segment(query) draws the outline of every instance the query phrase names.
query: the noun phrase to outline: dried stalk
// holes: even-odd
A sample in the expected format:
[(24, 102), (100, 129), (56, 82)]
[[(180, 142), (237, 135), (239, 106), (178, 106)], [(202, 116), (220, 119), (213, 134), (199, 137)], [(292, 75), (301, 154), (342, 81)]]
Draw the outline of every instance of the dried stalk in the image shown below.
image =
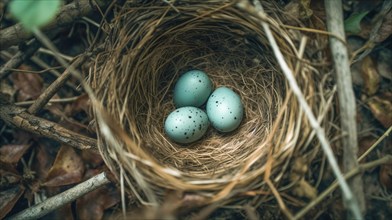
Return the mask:
[(6, 218), (10, 220), (15, 219), (21, 220), (22, 219), (35, 219), (40, 218), (53, 211), (69, 203), (86, 194), (107, 184), (111, 181), (105, 176), (107, 175), (103, 172), (77, 185), (70, 189), (65, 191), (42, 202), (24, 210), (8, 218)]
[[(241, 1), (238, 6), (259, 18), (263, 27), (267, 37), (273, 50), (277, 60), (285, 76), (289, 83), (290, 87), (297, 98), (309, 121), (311, 126), (314, 130), (319, 140), (323, 150), (336, 177), (342, 190), (344, 198), (348, 201), (353, 201), (353, 195), (344, 178), (340, 170), (333, 152), (323, 130), (319, 124), (310, 107), (306, 101), (292, 72), (292, 71), (287, 64), (284, 57), (279, 48), (272, 33), (268, 24), (264, 22), (267, 18), (260, 4), (259, 10), (251, 6), (247, 1)], [(356, 204), (350, 207), (352, 212), (357, 214), (354, 215), (360, 219), (361, 215), (358, 213)]]
[[(358, 145), (356, 123), (356, 109), (355, 98), (353, 90), (352, 83), (349, 58), (346, 44), (330, 36), (330, 46), (335, 66), (337, 85), (339, 102), (341, 127), (342, 131), (343, 157), (343, 168), (345, 172), (355, 169), (358, 165), (357, 159)], [(343, 24), (343, 14), (341, 0), (326, 0), (325, 4), (327, 19), (328, 30), (344, 39), (345, 35)], [(363, 191), (363, 185), (361, 175), (359, 175), (349, 181), (353, 194), (352, 198), (345, 197), (345, 205), (349, 207), (352, 211), (355, 219), (361, 219), (365, 211), (365, 201)]]

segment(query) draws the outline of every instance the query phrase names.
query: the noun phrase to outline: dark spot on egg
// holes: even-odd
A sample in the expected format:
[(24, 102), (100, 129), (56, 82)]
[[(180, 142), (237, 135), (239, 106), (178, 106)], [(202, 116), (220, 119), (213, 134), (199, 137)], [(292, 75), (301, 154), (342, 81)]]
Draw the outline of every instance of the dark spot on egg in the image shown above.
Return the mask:
[(235, 120), (237, 120), (237, 117), (234, 117)]
[(175, 111), (178, 113), (179, 111), (180, 110)]
[(199, 82), (202, 82), (200, 79)]
[(175, 128), (178, 128), (176, 125)]
[(192, 118), (192, 116), (188, 116), (188, 118)]
[(184, 132), (184, 135), (187, 135), (187, 132)]
[(218, 101), (215, 102), (218, 103)]

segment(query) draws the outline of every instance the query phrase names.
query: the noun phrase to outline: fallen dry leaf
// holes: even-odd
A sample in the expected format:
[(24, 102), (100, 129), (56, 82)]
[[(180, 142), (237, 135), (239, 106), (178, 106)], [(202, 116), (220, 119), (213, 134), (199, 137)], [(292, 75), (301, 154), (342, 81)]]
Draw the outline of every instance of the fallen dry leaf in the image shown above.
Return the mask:
[(374, 62), (370, 56), (366, 56), (362, 61), (361, 70), (361, 75), (364, 83), (363, 86), (363, 92), (368, 95), (370, 96), (375, 94), (378, 90), (380, 85), (380, 77), (377, 71), (377, 69), (374, 63)]
[(383, 42), (385, 40), (390, 36), (391, 36), (392, 32), (392, 10), (388, 12), (383, 19), (382, 23), (378, 31), (377, 32), (377, 36), (376, 36), (374, 41), (377, 43)]
[(44, 182), (48, 175), (48, 173), (53, 164), (58, 151), (58, 148), (54, 146), (50, 146), (50, 142), (49, 144), (48, 141), (44, 139), (40, 139), (38, 143), (40, 143), (39, 144), (36, 149), (36, 155), (34, 161), (36, 162), (32, 164), (34, 172), (35, 171), (36, 171), (36, 175), (38, 179), (42, 182)]
[(18, 144), (13, 145), (9, 144), (11, 145), (4, 145), (0, 147), (0, 161), (4, 163), (7, 163), (14, 164), (18, 163), (21, 158), (31, 145), (32, 144), (22, 144), (18, 145)]
[(2, 219), (11, 211), (15, 204), (19, 199), (22, 195), (25, 189), (24, 188), (20, 186), (18, 186), (5, 190), (1, 190), (0, 193), (0, 219)]
[(292, 193), (297, 196), (305, 198), (312, 200), (317, 197), (317, 192), (316, 188), (309, 184), (306, 180), (302, 178), (296, 185), (292, 190)]
[(371, 98), (366, 102), (374, 116), (385, 128), (389, 128), (392, 124), (392, 100), (390, 99), (384, 98), (381, 96), (376, 96)]
[(49, 219), (47, 220), (55, 219), (68, 220), (72, 220), (74, 219), (72, 210), (72, 206), (71, 203), (68, 204), (52, 212), (47, 215), (46, 215), (44, 219)]
[(83, 94), (77, 98), (77, 100), (69, 104), (65, 107), (65, 111), (64, 111), (67, 116), (73, 116), (78, 113), (83, 112), (87, 113), (89, 111), (90, 105), (90, 100), (87, 94)]
[(95, 152), (91, 150), (84, 150), (81, 152), (81, 156), (84, 162), (90, 167), (95, 168), (103, 164), (104, 161), (103, 160), (100, 154)]
[(392, 190), (392, 163), (388, 163), (390, 164), (385, 164), (381, 166), (379, 174), (379, 179), (381, 184), (387, 188), (388, 190)]
[(17, 172), (16, 170), (3, 169), (5, 168), (1, 163), (0, 166), (2, 169), (0, 169), (0, 189), (8, 188), (19, 183), (21, 179), (21, 177)]
[(75, 151), (72, 147), (66, 146), (62, 146), (57, 155), (54, 163), (48, 174), (47, 181), (42, 185), (49, 186), (62, 186), (81, 182), (85, 169), (84, 164), (81, 158)]
[[(16, 90), (18, 91), (17, 96), (17, 101), (24, 101), (28, 100), (35, 99), (41, 94), (43, 87), (43, 80), (39, 74), (27, 73), (26, 73), (19, 72), (12, 75), (12, 81)], [(23, 69), (29, 69), (28, 67), (22, 66)]]
[(102, 219), (105, 210), (115, 205), (120, 202), (120, 197), (119, 193), (116, 189), (109, 187), (104, 187), (93, 191), (78, 199), (76, 203), (77, 211), (78, 218), (88, 220), (88, 219), (95, 220)]
[(392, 50), (390, 50), (385, 48), (381, 50), (380, 50), (378, 54), (377, 55), (377, 69), (380, 75), (385, 78), (391, 80), (392, 80)]
[[(360, 138), (358, 142), (358, 157), (365, 153), (377, 140), (378, 139), (372, 136), (366, 136), (361, 138)], [(364, 162), (363, 163), (367, 161), (367, 157), (366, 157), (360, 162)]]

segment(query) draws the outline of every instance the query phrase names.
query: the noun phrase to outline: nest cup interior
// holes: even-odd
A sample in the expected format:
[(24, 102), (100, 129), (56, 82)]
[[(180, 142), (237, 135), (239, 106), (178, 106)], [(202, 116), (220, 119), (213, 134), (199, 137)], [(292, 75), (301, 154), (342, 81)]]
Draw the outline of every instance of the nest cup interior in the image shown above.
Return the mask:
[[(175, 5), (178, 11), (160, 1), (149, 6), (127, 3), (120, 11), (106, 46), (108, 50), (99, 57), (91, 82), (98, 96), (111, 116), (118, 121), (124, 131), (137, 144), (130, 146), (124, 146), (120, 149), (111, 146), (101, 137), (100, 149), (108, 166), (115, 170), (122, 166), (126, 175), (135, 180), (135, 173), (143, 175), (145, 180), (155, 186), (186, 190), (220, 190), (235, 177), (238, 183), (251, 187), (260, 184), (269, 152), (274, 152), (275, 166), (288, 162), (285, 158), (294, 153), (296, 145), (305, 143), (311, 130), (299, 110), (297, 102), (291, 93), (265, 37), (260, 21), (250, 16), (233, 5), (220, 2), (205, 2), (199, 3), (190, 1), (182, 5)], [(201, 140), (187, 145), (177, 144), (169, 139), (164, 132), (164, 122), (169, 113), (175, 110), (173, 99), (173, 88), (180, 75), (192, 69), (204, 70), (213, 82), (214, 87), (227, 86), (239, 94), (244, 105), (244, 118), (239, 127), (231, 133), (220, 133), (210, 127)], [(309, 80), (310, 75), (297, 74), (299, 83), (306, 88), (303, 92), (312, 106), (315, 98), (310, 95), (314, 89), (314, 80)], [(282, 33), (273, 28), (275, 36), (290, 66), (294, 56), (293, 50), (287, 43)], [(179, 171), (177, 175), (164, 174), (163, 168), (171, 168)], [(270, 13), (270, 5), (263, 2), (265, 10)], [(279, 172), (285, 169), (280, 167)]]

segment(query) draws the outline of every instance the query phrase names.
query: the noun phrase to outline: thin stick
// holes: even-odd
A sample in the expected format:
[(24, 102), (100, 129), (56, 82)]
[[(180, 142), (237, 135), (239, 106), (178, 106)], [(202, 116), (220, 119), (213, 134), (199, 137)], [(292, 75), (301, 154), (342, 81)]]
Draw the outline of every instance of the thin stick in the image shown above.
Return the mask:
[[(61, 73), (55, 69), (54, 69), (46, 63), (43, 60), (36, 56), (33, 56), (29, 59), (39, 66), (44, 69), (49, 69), (47, 70), (55, 76), (60, 77), (61, 75)], [(66, 81), (66, 85), (72, 89), (77, 92), (79, 92), (79, 91), (76, 86), (71, 83), (68, 81)]]
[(24, 210), (6, 219), (36, 219), (42, 217), (51, 212), (62, 206), (66, 205), (67, 203), (71, 202), (84, 195), (109, 183), (110, 183), (109, 179), (107, 178), (105, 173), (103, 172), (77, 185), (70, 189), (65, 191), (42, 202)]
[(19, 51), (6, 63), (1, 67), (0, 72), (0, 80), (8, 76), (12, 71), (14, 69), (20, 66), (24, 61), (30, 57), (39, 49), (40, 45), (40, 44), (37, 40), (33, 40), (28, 46), (28, 48), (24, 51)]
[(13, 105), (9, 105), (0, 103), (0, 119), (7, 123), (24, 130), (42, 136), (50, 138), (64, 144), (66, 144), (81, 150), (91, 149), (97, 151), (96, 140), (77, 133), (69, 130), (53, 122), (35, 116), (27, 113), (25, 109)]
[[(319, 124), (311, 109), (305, 99), (293, 75), (291, 70), (287, 64), (278, 46), (270, 29), (268, 24), (263, 21), (267, 20), (265, 13), (261, 10), (257, 10), (253, 7), (246, 1), (242, 1), (236, 5), (247, 11), (251, 14), (259, 18), (268, 39), (271, 47), (280, 66), (293, 92), (296, 96), (299, 103), (308, 119), (311, 126), (315, 132), (319, 140), (323, 150), (334, 173), (337, 179), (342, 190), (342, 194), (347, 201), (353, 201), (353, 195), (349, 187), (340, 170), (337, 162), (333, 152), (327, 139), (324, 131)], [(352, 212), (355, 212), (359, 219), (361, 219), (361, 215), (358, 208), (354, 206), (350, 207)]]
[(35, 103), (28, 108), (29, 113), (34, 115), (38, 113), (48, 102), (56, 93), (65, 83), (70, 76), (71, 74), (70, 68), (78, 68), (87, 58), (86, 54), (81, 56), (82, 57), (78, 57), (72, 65), (64, 71), (64, 73), (51, 84), (37, 99)]
[[(330, 46), (335, 66), (339, 102), (341, 127), (343, 135), (342, 134), (343, 156), (343, 166), (344, 172), (348, 172), (358, 166), (357, 158), (358, 148), (356, 121), (356, 109), (355, 98), (353, 90), (348, 52), (345, 44), (331, 36), (330, 37)], [(343, 14), (341, 0), (324, 0), (327, 17), (327, 23), (329, 31), (345, 39), (345, 34), (343, 24)], [(365, 201), (363, 191), (363, 186), (361, 174), (350, 180), (349, 183), (353, 192), (353, 199), (346, 198), (345, 205), (351, 207), (355, 219), (362, 219), (362, 215), (365, 211)]]
[[(338, 186), (338, 182), (334, 181), (332, 184), (315, 199), (309, 203), (308, 204), (308, 205), (301, 210), (294, 216), (293, 220), (301, 219), (314, 207), (323, 201), (326, 197), (330, 196), (333, 192)], [(354, 176), (363, 171), (366, 170), (388, 163), (392, 162), (392, 155), (386, 155), (384, 157), (374, 161), (368, 163), (362, 164), (361, 164), (357, 167), (346, 174), (344, 176), (345, 179), (349, 179)]]
[[(52, 30), (56, 28), (71, 24), (77, 19), (87, 15), (96, 10), (96, 6), (103, 7), (110, 3), (110, 1), (104, 0), (95, 0), (96, 4), (92, 4), (90, 0), (79, 0), (63, 6), (56, 17), (51, 23), (44, 27), (44, 30)], [(6, 28), (0, 31), (0, 50), (4, 50), (13, 45), (16, 45), (27, 40), (32, 37), (32, 33), (28, 30), (24, 29), (22, 23), (17, 24)]]
[(379, 143), (383, 140), (388, 136), (389, 136), (389, 135), (392, 130), (392, 126), (390, 126), (388, 130), (372, 145), (369, 149), (358, 158), (358, 162), (359, 162), (365, 158), (369, 153), (375, 149), (375, 147), (377, 147)]
[[(75, 97), (63, 98), (55, 99), (51, 99), (47, 102), (50, 103), (66, 103), (75, 101), (81, 96), (73, 96)], [(32, 100), (30, 101), (26, 101), (13, 103), (17, 106), (28, 106), (33, 104), (37, 101), (36, 100)]]

